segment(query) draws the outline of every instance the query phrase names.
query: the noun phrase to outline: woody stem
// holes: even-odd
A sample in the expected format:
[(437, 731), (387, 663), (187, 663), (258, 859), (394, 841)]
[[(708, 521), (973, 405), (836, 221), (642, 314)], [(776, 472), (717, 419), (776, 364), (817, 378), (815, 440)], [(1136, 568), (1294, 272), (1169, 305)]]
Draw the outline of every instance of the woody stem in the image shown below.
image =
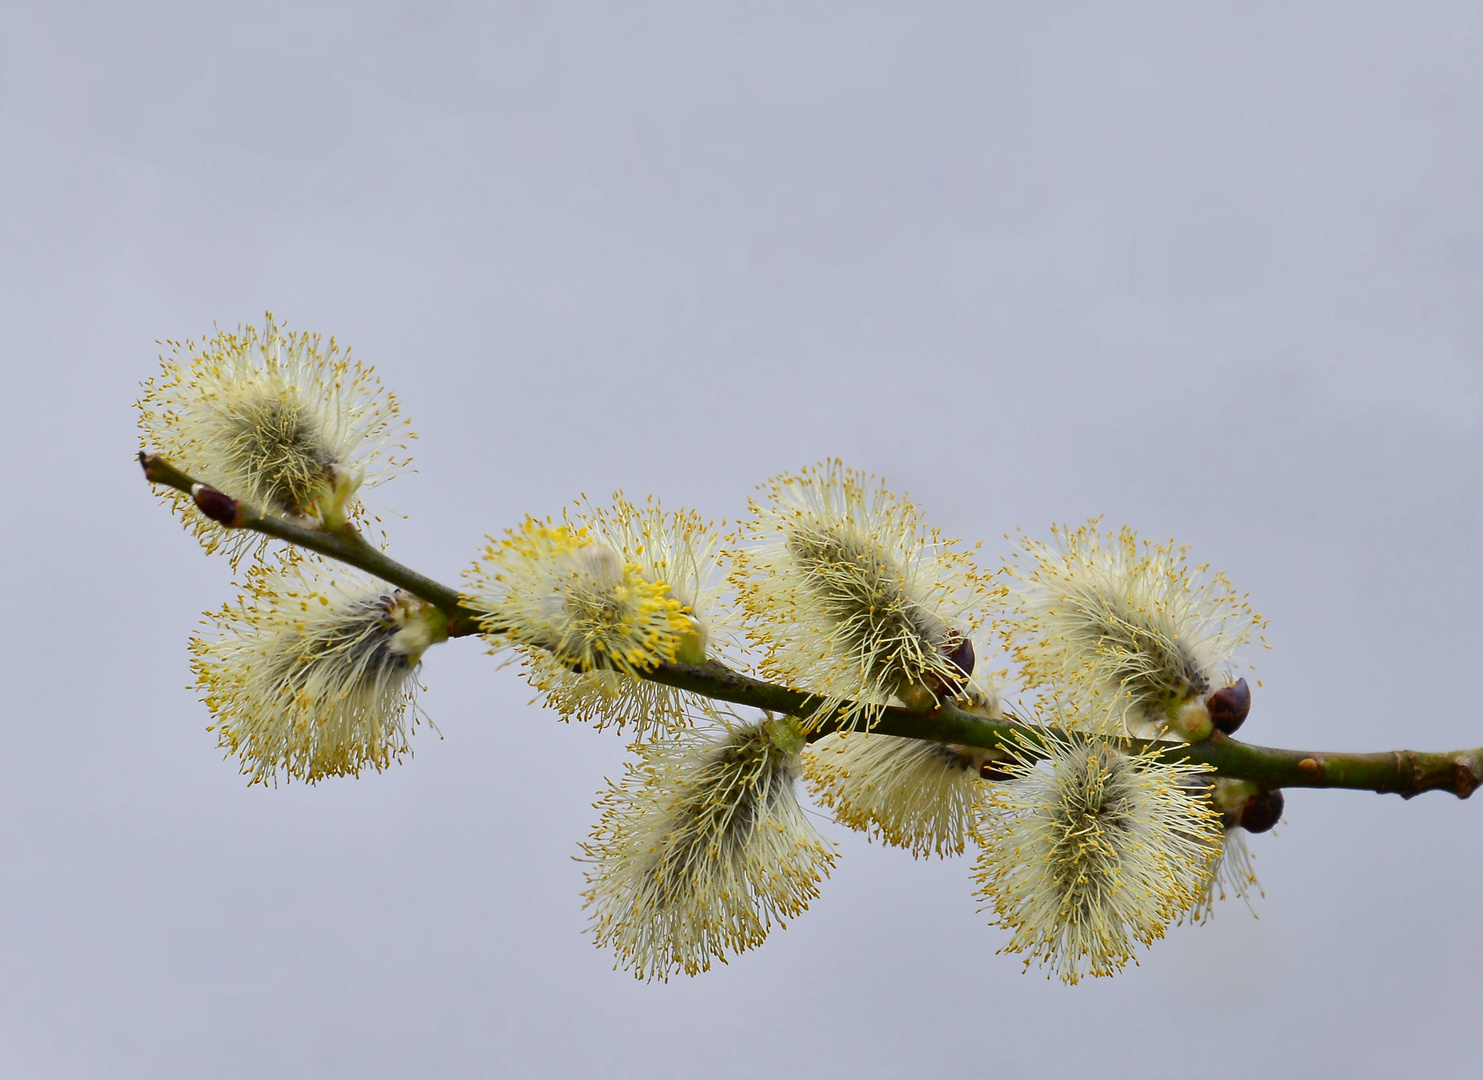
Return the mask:
[[(1217, 732), (1205, 741), (1186, 745), (1124, 738), (1116, 741), (1132, 750), (1150, 750), (1167, 760), (1207, 765), (1218, 775), (1252, 781), (1266, 788), (1300, 787), (1366, 790), (1412, 797), (1428, 790), (1444, 790), (1466, 799), (1483, 781), (1483, 748), (1437, 753), (1404, 750), (1379, 753), (1341, 753), (1282, 750), (1246, 744)], [(250, 529), (358, 567), (429, 602), (447, 616), (451, 638), (490, 632), (479, 625), (479, 612), (466, 604), (458, 592), (400, 564), (369, 544), (351, 526), (334, 531), (264, 513), (198, 483), (158, 455), (139, 454), (147, 480), (181, 491), (224, 527)], [(714, 699), (790, 715), (806, 720), (811, 741), (839, 728), (846, 705), (824, 713), (825, 700), (820, 697), (746, 676), (714, 660), (703, 664), (667, 663), (642, 673), (643, 678)], [(1041, 727), (1009, 720), (986, 718), (946, 702), (926, 712), (891, 706), (881, 708), (874, 733), (989, 749), (1046, 745)]]

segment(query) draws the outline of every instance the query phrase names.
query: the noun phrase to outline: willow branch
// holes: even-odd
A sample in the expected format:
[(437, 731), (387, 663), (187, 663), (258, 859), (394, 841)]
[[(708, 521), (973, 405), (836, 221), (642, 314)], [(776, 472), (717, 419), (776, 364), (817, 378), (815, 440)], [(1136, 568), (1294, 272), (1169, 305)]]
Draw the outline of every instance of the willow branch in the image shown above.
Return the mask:
[[(1264, 787), (1338, 788), (1396, 793), (1408, 798), (1429, 790), (1446, 790), (1466, 799), (1483, 779), (1483, 748), (1441, 753), (1426, 753), (1407, 750), (1365, 754), (1299, 751), (1269, 748), (1244, 743), (1217, 732), (1204, 742), (1175, 744), (1134, 739), (1117, 740), (1131, 748), (1155, 748), (1164, 759), (1210, 765), (1219, 775), (1256, 782)], [(946, 703), (926, 712), (886, 706), (872, 732), (990, 749), (1042, 744), (1039, 726), (986, 718)], [(721, 700), (799, 716), (812, 716), (824, 703), (819, 697), (750, 678), (713, 661), (705, 665), (665, 664), (645, 674), (645, 678)], [(814, 719), (818, 736), (838, 729), (838, 715)]]
[(363, 539), (351, 525), (335, 532), (279, 516), (266, 514), (194, 480), (161, 457), (143, 452), (137, 455), (148, 481), (170, 487), (192, 498), (199, 510), (227, 528), (249, 529), (358, 567), (436, 606), (449, 620), (449, 636), (465, 636), (482, 632), (478, 624), (478, 613), (462, 604), (458, 592), (399, 563)]
[[(1360, 754), (1284, 750), (1245, 744), (1217, 732), (1202, 743), (1178, 744), (1132, 739), (1117, 740), (1131, 749), (1152, 748), (1166, 759), (1209, 765), (1218, 775), (1252, 781), (1266, 788), (1337, 788), (1401, 794), (1406, 799), (1430, 790), (1444, 790), (1466, 799), (1483, 781), (1483, 748), (1433, 754), (1408, 750)], [(332, 531), (258, 511), (193, 480), (158, 455), (139, 454), (147, 480), (186, 493), (203, 513), (229, 528), (247, 528), (358, 567), (433, 604), (448, 617), (450, 637), (481, 634), (477, 612), (463, 604), (458, 592), (402, 565), (368, 543), (352, 528)], [(746, 676), (712, 660), (704, 664), (661, 664), (640, 677), (713, 699), (809, 719), (811, 740), (838, 729), (842, 709), (825, 716), (823, 698)], [(927, 711), (885, 706), (872, 730), (880, 734), (990, 749), (1043, 745), (1041, 728), (1035, 725), (986, 718), (946, 703)]]

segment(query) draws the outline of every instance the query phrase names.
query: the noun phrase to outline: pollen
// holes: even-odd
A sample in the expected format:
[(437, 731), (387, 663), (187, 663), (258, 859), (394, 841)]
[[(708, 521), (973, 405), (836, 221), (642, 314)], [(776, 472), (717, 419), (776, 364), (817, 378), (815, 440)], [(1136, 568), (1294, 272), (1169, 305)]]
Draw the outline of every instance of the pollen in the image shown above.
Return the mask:
[[(529, 518), (499, 541), (491, 540), (466, 574), (466, 602), (484, 613), (481, 622), (494, 649), (515, 648), (525, 660), (532, 682), (551, 695), (563, 714), (619, 723), (628, 718), (643, 726), (644, 718), (625, 705), (609, 709), (633, 684), (626, 681), (663, 663), (674, 662), (682, 649), (693, 644), (701, 625), (693, 610), (657, 572), (652, 560), (610, 530), (608, 518), (585, 524)], [(681, 587), (693, 604), (700, 593)], [(662, 532), (662, 518), (648, 522)], [(652, 719), (662, 727), (663, 716)]]

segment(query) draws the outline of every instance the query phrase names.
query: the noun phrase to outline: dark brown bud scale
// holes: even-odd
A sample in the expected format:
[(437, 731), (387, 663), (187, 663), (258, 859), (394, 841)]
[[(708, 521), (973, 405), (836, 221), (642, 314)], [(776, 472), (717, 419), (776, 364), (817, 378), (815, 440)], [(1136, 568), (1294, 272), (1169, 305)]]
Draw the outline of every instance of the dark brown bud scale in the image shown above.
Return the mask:
[(203, 485), (196, 485), (193, 491), (193, 500), (200, 511), (208, 517), (229, 528), (239, 524), (239, 503), (231, 497), (213, 488)]
[[(965, 679), (972, 676), (977, 661), (972, 641), (965, 637), (960, 637), (950, 650), (944, 652), (945, 659), (961, 672)], [(948, 644), (953, 644), (950, 637)]]
[(989, 781), (1005, 781), (1013, 778), (1012, 774), (999, 767), (1000, 763), (991, 760), (983, 763), (979, 769), (979, 774), (982, 779)]
[(1251, 704), (1251, 692), (1246, 680), (1242, 677), (1234, 684), (1217, 691), (1208, 696), (1205, 703), (1214, 727), (1226, 735), (1232, 734), (1241, 727), (1249, 713)]
[(971, 677), (976, 660), (972, 642), (957, 631), (949, 629), (938, 647), (938, 653), (952, 668), (952, 672), (930, 671), (925, 673), (921, 684), (898, 689), (897, 693), (908, 708), (930, 708), (940, 704), (942, 699), (958, 698)]
[(1241, 810), (1239, 820), (1241, 827), (1252, 833), (1263, 833), (1274, 827), (1282, 816), (1285, 800), (1281, 790), (1274, 789), (1262, 792), (1250, 799)]

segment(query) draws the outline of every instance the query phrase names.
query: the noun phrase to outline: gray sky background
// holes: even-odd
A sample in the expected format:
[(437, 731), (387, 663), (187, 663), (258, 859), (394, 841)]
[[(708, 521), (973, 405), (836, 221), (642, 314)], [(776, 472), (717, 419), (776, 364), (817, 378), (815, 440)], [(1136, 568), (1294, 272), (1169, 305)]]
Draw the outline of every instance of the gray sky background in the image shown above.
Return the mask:
[(136, 385), (157, 368), (157, 342), (277, 315), (293, 328), (334, 333), (397, 390), (419, 434), (416, 472), (383, 487), (397, 557), (453, 582), (485, 533), (619, 487), (733, 520), (764, 478), (835, 454), (911, 493), (943, 529), (1005, 554), (1004, 533), (1103, 514), (1224, 568), (1272, 622), (1247, 738), (1271, 744), (1339, 749), (1446, 748), (1483, 743), (1478, 694), (1483, 303), (1483, 9), (1474, 4), (681, 3), (5, 4), (3, 10), (3, 240), (5, 731), (0, 763), (0, 1075), (19, 1078), (754, 1077), (1222, 1077), (1471, 1073), (1483, 1000), (1482, 807), (1450, 798), (1294, 792), (1278, 834), (1256, 838), (1260, 922), (1229, 902), (1207, 928), (1176, 929), (1120, 977), (1067, 988), (1021, 970), (970, 898), (967, 860), (922, 863), (822, 822), (843, 857), (814, 908), (759, 949), (699, 978), (640, 985), (584, 939), (576, 851), (604, 777), (621, 771), (622, 738), (559, 724), (471, 641), (431, 652), (415, 759), (362, 780), (252, 791), (219, 752), (189, 681), (185, 643), (201, 612), (235, 595), (225, 561), (206, 558), (148, 493), (133, 461)]

